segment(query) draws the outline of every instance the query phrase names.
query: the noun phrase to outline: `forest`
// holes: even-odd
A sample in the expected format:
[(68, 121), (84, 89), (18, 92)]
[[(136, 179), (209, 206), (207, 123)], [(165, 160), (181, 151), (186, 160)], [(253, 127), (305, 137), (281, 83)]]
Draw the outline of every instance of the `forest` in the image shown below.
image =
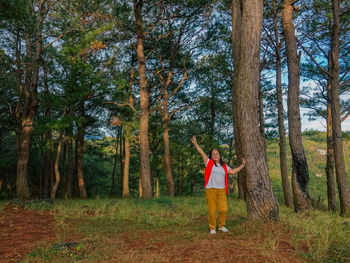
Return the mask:
[[(158, 0), (0, 0), (0, 230), (0, 262), (124, 262), (349, 262), (350, 207), (349, 174), (350, 132), (343, 127), (350, 114), (350, 0)], [(220, 150), (225, 163), (230, 167), (244, 167), (238, 173), (229, 176), (228, 195), (228, 235), (207, 236), (207, 208), (205, 204), (203, 161), (191, 141), (194, 136), (207, 155), (212, 148)], [(322, 129), (314, 130), (307, 122), (316, 120), (322, 123)]]
[[(190, 140), (192, 136), (197, 136), (199, 143), (208, 152), (213, 146), (221, 149), (226, 162), (232, 167), (239, 165), (238, 161), (244, 156), (248, 162), (245, 169), (232, 178), (231, 191), (245, 201), (249, 219), (267, 218), (278, 220), (278, 202), (299, 212), (311, 208), (314, 194), (309, 191), (310, 176), (315, 174), (314, 167), (310, 166), (304, 148), (301, 118), (322, 120), (326, 132), (309, 131), (326, 142), (326, 157), (321, 164), (326, 181), (325, 201), (329, 211), (338, 211), (343, 216), (350, 215), (350, 198), (344, 141), (347, 135), (340, 125), (350, 114), (349, 94), (350, 84), (350, 18), (350, 1), (299, 0), (233, 1), (166, 1), (138, 0), (130, 1), (2, 0), (0, 17), (1, 109), (0, 132), (0, 199), (36, 199), (116, 197), (139, 197), (145, 199), (162, 196), (190, 196), (202, 195), (204, 167)], [(274, 143), (278, 145), (279, 185), (282, 195), (276, 197), (272, 187), (268, 163), (272, 158), (267, 148)]]

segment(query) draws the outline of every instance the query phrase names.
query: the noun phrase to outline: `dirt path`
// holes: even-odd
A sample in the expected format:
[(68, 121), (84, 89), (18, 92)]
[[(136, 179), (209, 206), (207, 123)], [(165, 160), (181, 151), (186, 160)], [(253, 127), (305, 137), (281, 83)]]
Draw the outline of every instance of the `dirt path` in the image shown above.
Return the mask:
[[(98, 250), (103, 255), (98, 262), (135, 262), (139, 263), (146, 262), (173, 262), (184, 263), (195, 262), (242, 263), (246, 262), (252, 263), (257, 262), (300, 263), (305, 261), (291, 244), (289, 234), (282, 229), (275, 228), (268, 226), (265, 233), (272, 233), (276, 238), (276, 243), (268, 244), (264, 236), (253, 234), (235, 236), (231, 234), (219, 233), (215, 236), (205, 235), (192, 239), (180, 238), (183, 234), (182, 230), (166, 232), (161, 230), (157, 231), (137, 229), (137, 231), (125, 232), (103, 238), (103, 242), (91, 246), (86, 243), (84, 255), (88, 256)], [(0, 263), (5, 263), (19, 262), (39, 244), (51, 245), (57, 241), (56, 232), (56, 222), (52, 212), (41, 212), (22, 208), (12, 205), (0, 212)], [(85, 262), (82, 257), (80, 262)], [(81, 241), (85, 237), (80, 237)]]
[(19, 206), (9, 205), (2, 211), (0, 211), (0, 263), (14, 262), (18, 262), (25, 257), (26, 254), (33, 250), (36, 245), (37, 244), (44, 241), (51, 242), (56, 240), (55, 225), (56, 225), (54, 217), (50, 212), (40, 212), (17, 207)]

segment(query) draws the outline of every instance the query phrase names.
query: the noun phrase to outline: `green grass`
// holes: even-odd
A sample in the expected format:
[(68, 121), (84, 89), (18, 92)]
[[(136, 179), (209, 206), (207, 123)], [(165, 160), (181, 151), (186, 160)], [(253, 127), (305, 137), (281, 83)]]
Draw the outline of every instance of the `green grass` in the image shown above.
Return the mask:
[[(104, 262), (113, 261), (109, 256), (118, 254), (122, 262), (127, 262), (130, 255), (125, 255), (120, 251), (124, 249), (125, 242), (120, 237), (129, 237), (131, 243), (153, 234), (157, 241), (148, 241), (148, 246), (156, 245), (161, 242), (170, 247), (180, 243), (195, 243), (208, 238), (207, 215), (207, 209), (204, 197), (184, 197), (171, 199), (167, 197), (149, 200), (126, 199), (105, 199), (56, 201), (53, 208), (56, 212), (57, 228), (57, 242), (50, 244), (41, 244), (29, 254), (24, 262)], [(294, 213), (292, 209), (280, 207), (280, 219), (278, 223), (268, 222), (252, 222), (246, 221), (246, 210), (244, 202), (231, 198), (228, 202), (229, 207), (228, 226), (230, 233), (228, 240), (243, 239), (264, 257), (271, 258), (271, 262), (280, 262), (273, 257), (280, 241), (286, 239), (296, 250), (295, 255), (301, 257), (306, 262), (350, 262), (350, 220), (334, 214), (313, 210), (299, 214)], [(132, 251), (134, 257), (146, 257), (152, 262), (167, 262), (168, 258), (158, 258), (148, 250), (140, 248)], [(63, 242), (70, 241), (66, 238), (74, 236), (76, 244), (70, 248), (59, 246)], [(262, 240), (259, 244), (256, 240)]]
[[(207, 207), (203, 191), (198, 197), (182, 197), (172, 198), (162, 197), (149, 200), (127, 199), (58, 200), (54, 204), (48, 203), (32, 203), (26, 206), (31, 209), (55, 211), (57, 239), (55, 243), (45, 244), (39, 244), (27, 257), (24, 262), (169, 262), (168, 254), (159, 257), (159, 251), (151, 249), (164, 245), (175, 252), (179, 245), (201, 244), (208, 239)], [(218, 239), (225, 248), (243, 241), (244, 246), (249, 247), (249, 253), (254, 253), (266, 259), (266, 262), (281, 262), (279, 257), (281, 244), (287, 243), (294, 249), (293, 256), (304, 262), (350, 262), (350, 220), (321, 210), (312, 209), (304, 213), (296, 213), (291, 209), (283, 206), (283, 191), (281, 185), (279, 162), (279, 150), (277, 141), (267, 141), (267, 151), (269, 170), (273, 190), (280, 204), (280, 218), (278, 223), (268, 222), (252, 222), (246, 221), (246, 210), (245, 203), (230, 196), (228, 204), (229, 210), (227, 226), (231, 231), (225, 240)], [(313, 201), (321, 200), (318, 208), (327, 208), (327, 195), (325, 169), (326, 157), (313, 151), (312, 147), (319, 149), (326, 149), (325, 134), (312, 134), (302, 137), (310, 173), (309, 192)], [(345, 160), (347, 171), (349, 168), (348, 155), (350, 143), (345, 143)], [(71, 240), (77, 243), (68, 248), (58, 245)], [(288, 174), (291, 175), (291, 158), (288, 146)], [(0, 201), (0, 211), (6, 203)], [(315, 174), (322, 174), (322, 177), (316, 177)]]

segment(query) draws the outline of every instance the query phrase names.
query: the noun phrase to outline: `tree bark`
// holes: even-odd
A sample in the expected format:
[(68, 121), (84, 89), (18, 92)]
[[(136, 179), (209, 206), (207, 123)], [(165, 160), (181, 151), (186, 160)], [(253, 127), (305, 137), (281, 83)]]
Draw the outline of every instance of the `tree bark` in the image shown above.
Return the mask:
[[(131, 130), (131, 126), (129, 125), (125, 125), (125, 133), (124, 131), (125, 139), (125, 149), (124, 162), (123, 191), (123, 197), (128, 197), (130, 196), (129, 185), (129, 176), (130, 156), (130, 146)], [(133, 58), (132, 63), (129, 86), (129, 103), (130, 107), (134, 107), (133, 93), (132, 89), (134, 82), (134, 60)]]
[(120, 159), (120, 173), (121, 171), (120, 178), (120, 185), (121, 195), (123, 191), (124, 173), (123, 175), (124, 169), (124, 155), (125, 151), (124, 149), (125, 139), (123, 134), (124, 132), (124, 128), (122, 124), (120, 127), (120, 146), (119, 151)]
[(281, 78), (282, 74), (281, 55), (281, 44), (279, 39), (277, 15), (276, 0), (273, 1), (274, 25), (275, 44), (276, 60), (276, 89), (277, 101), (278, 117), (279, 137), (280, 159), (280, 165), (282, 185), (284, 194), (284, 201), (286, 206), (292, 208), (293, 206), (293, 200), (289, 182), (287, 170), (286, 138), (286, 134), (284, 122), (283, 96), (282, 93), (282, 82)]
[(111, 188), (110, 193), (110, 197), (112, 197), (114, 196), (115, 186), (115, 177), (116, 167), (118, 155), (118, 149), (120, 140), (118, 140), (119, 135), (120, 136), (119, 128), (118, 126), (117, 130), (115, 146), (115, 151), (113, 167), (112, 176)]
[(330, 94), (330, 85), (328, 85), (328, 95), (327, 116), (327, 157), (326, 166), (327, 186), (328, 208), (329, 211), (337, 211), (336, 196), (335, 188), (334, 171), (335, 168), (334, 163), (334, 151), (332, 131), (332, 117), (331, 113)]
[(60, 180), (59, 164), (60, 154), (61, 156), (62, 142), (62, 135), (61, 133), (58, 140), (58, 144), (56, 158), (54, 167), (55, 171), (55, 182), (51, 190), (50, 195), (50, 199), (53, 200), (55, 199), (57, 190)]
[[(239, 22), (241, 19), (241, 10), (240, 1), (236, 0), (232, 0), (232, 41), (233, 57), (233, 61), (234, 65), (238, 64), (238, 60), (240, 49), (239, 51), (241, 28)], [(233, 116), (234, 136), (236, 157), (239, 161), (243, 156), (240, 142), (240, 133), (239, 129), (238, 120), (234, 113), (237, 112), (237, 97), (235, 83), (233, 80), (232, 85), (232, 102)], [(238, 192), (238, 199), (245, 199), (245, 187), (244, 189), (245, 181), (245, 173), (244, 169), (239, 172), (237, 176)], [(237, 70), (234, 70), (234, 78), (237, 78)]]
[[(81, 123), (78, 123), (77, 126), (78, 130), (77, 131), (77, 141), (76, 145), (77, 149), (76, 151), (77, 171), (78, 183), (80, 198), (86, 199), (87, 195), (85, 185), (83, 174), (83, 154), (84, 148), (85, 124)], [(81, 116), (84, 116), (84, 106), (80, 105)]]
[(308, 191), (308, 186), (309, 178), (308, 167), (303, 145), (302, 143), (301, 124), (300, 118), (299, 99), (300, 72), (299, 65), (300, 57), (297, 53), (295, 31), (293, 21), (293, 2), (289, 0), (284, 0), (283, 17), (282, 15), (284, 34), (286, 43), (286, 47), (288, 70), (288, 114), (289, 134), (290, 146), (292, 154), (292, 185), (294, 197), (294, 208), (296, 212), (305, 210), (311, 207), (310, 199)]
[(67, 162), (66, 181), (65, 198), (72, 198), (73, 186), (74, 170), (73, 151), (73, 143), (72, 136), (70, 133), (67, 137), (67, 154), (68, 158)]
[(334, 149), (334, 153), (336, 177), (338, 188), (340, 203), (340, 216), (350, 216), (350, 196), (347, 176), (345, 168), (343, 149), (342, 143), (341, 120), (340, 108), (339, 93), (339, 46), (340, 24), (340, 4), (339, 0), (332, 0), (333, 22), (333, 26), (331, 36), (331, 70), (332, 76), (329, 77), (330, 81), (331, 91), (331, 102), (332, 124), (333, 139)]
[[(25, 65), (24, 101), (24, 104), (22, 113), (20, 133), (22, 137), (19, 146), (17, 168), (17, 175), (16, 184), (17, 194), (20, 199), (30, 199), (30, 192), (28, 182), (28, 166), (31, 144), (33, 125), (38, 107), (37, 89), (39, 76), (39, 67), (42, 49), (41, 44), (41, 30), (43, 18), (42, 15), (42, 6), (40, 6), (38, 12), (36, 20), (35, 29), (31, 28), (29, 24), (26, 29), (25, 36), (26, 53), (27, 61)], [(30, 6), (30, 15), (34, 16), (35, 11), (33, 6)]]
[(140, 150), (141, 168), (142, 192), (144, 198), (151, 198), (153, 193), (151, 177), (151, 172), (149, 156), (150, 155), (149, 140), (148, 132), (149, 120), (149, 96), (147, 88), (146, 67), (146, 60), (144, 54), (144, 36), (141, 19), (142, 15), (141, 13), (143, 5), (143, 0), (134, 0), (134, 13), (136, 22), (137, 44), (137, 53), (139, 73), (140, 99), (140, 108), (141, 112), (140, 119)]
[(130, 131), (126, 131), (130, 128), (128, 127), (126, 127), (125, 132), (125, 147), (124, 166), (123, 187), (123, 197), (128, 197), (130, 196), (129, 187), (129, 174), (130, 156), (130, 140), (129, 142)]
[(234, 119), (239, 131), (239, 141), (242, 152), (247, 161), (245, 169), (245, 196), (248, 218), (253, 220), (261, 218), (267, 218), (273, 220), (278, 220), (278, 204), (272, 190), (271, 182), (269, 177), (263, 139), (259, 131), (258, 108), (258, 91), (259, 84), (258, 80), (259, 70), (260, 45), (263, 11), (263, 1), (259, 0), (247, 0), (240, 2), (236, 1), (235, 5), (242, 12), (233, 29), (240, 28), (240, 40), (238, 45), (234, 42), (235, 46), (234, 51), (234, 76), (233, 85), (235, 92), (235, 104)]

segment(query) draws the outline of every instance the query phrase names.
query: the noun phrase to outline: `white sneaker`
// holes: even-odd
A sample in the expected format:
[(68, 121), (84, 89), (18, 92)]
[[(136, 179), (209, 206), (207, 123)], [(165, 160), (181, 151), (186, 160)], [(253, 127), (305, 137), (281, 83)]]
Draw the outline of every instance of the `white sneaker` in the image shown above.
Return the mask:
[(216, 234), (216, 230), (210, 230), (210, 234)]
[(228, 232), (230, 231), (225, 227), (221, 227), (223, 228), (218, 228), (219, 231), (227, 233)]

